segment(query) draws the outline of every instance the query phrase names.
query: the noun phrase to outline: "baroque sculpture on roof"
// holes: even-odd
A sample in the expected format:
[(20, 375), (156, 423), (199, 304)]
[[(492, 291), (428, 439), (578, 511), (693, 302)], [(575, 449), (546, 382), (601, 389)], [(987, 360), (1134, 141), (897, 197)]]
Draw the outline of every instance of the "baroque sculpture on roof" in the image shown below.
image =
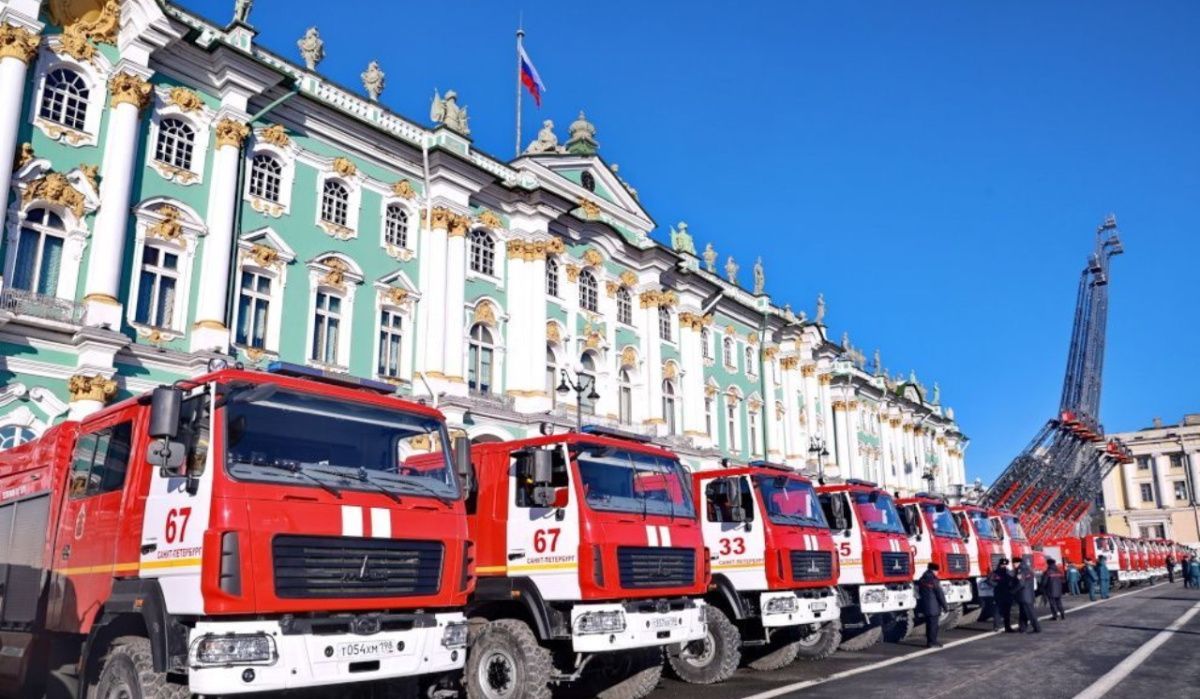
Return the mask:
[(693, 239), (687, 230), (688, 224), (684, 221), (680, 221), (677, 226), (671, 228), (670, 233), (672, 248), (677, 252), (685, 253), (696, 256), (696, 252)]
[(381, 94), (384, 89), (386, 77), (385, 73), (381, 70), (377, 61), (372, 60), (365, 71), (361, 75), (363, 86), (372, 101), (378, 101)]
[(319, 34), (317, 27), (313, 26), (308, 28), (305, 34), (297, 43), (302, 57), (309, 71), (316, 71), (318, 64), (324, 59), (324, 43)]
[(545, 119), (540, 130), (535, 140), (530, 143), (525, 152), (529, 154), (560, 153), (564, 153), (567, 151), (558, 144), (558, 138), (554, 131), (554, 125), (553, 121), (549, 119)]
[(444, 98), (435, 90), (430, 112), (431, 121), (440, 124), (453, 131), (465, 136), (470, 134), (467, 107), (457, 105), (457, 93), (453, 90), (447, 90)]

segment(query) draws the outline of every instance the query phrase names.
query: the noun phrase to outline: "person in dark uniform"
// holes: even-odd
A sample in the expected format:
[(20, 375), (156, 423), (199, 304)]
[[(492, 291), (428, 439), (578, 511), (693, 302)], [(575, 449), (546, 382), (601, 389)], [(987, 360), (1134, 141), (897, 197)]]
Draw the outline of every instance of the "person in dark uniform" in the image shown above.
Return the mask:
[(1092, 559), (1086, 560), (1083, 568), (1086, 578), (1087, 588), (1090, 601), (1094, 602), (1098, 591), (1099, 579), (1095, 566)]
[(1107, 565), (1105, 556), (1101, 555), (1097, 558), (1096, 569), (1096, 573), (1099, 580), (1099, 591), (1101, 598), (1108, 599), (1110, 595), (1109, 592), (1111, 580), (1109, 571)]
[(1012, 587), (1012, 576), (1007, 567), (1008, 559), (1001, 558), (988, 576), (988, 581), (993, 589), (994, 614), (993, 619), (993, 631), (1000, 631), (1002, 619), (1004, 631), (1009, 633), (1013, 632), (1011, 625)]
[(1076, 596), (1081, 593), (1080, 584), (1081, 578), (1081, 574), (1078, 566), (1064, 562), (1066, 569), (1066, 576), (1069, 594)]
[(1054, 559), (1048, 558), (1046, 570), (1042, 576), (1038, 592), (1047, 602), (1052, 613), (1052, 620), (1065, 620), (1065, 610), (1062, 603), (1066, 576), (1063, 570), (1059, 567)]
[(1174, 583), (1174, 570), (1176, 563), (1174, 556), (1172, 554), (1168, 554), (1165, 561), (1165, 564), (1167, 571), (1169, 585)]
[(926, 632), (927, 648), (942, 647), (938, 639), (940, 624), (940, 615), (947, 610), (947, 604), (937, 572), (939, 568), (938, 564), (931, 562), (925, 572), (918, 581), (918, 608), (924, 616), (926, 621)]
[(1020, 612), (1019, 629), (1023, 634), (1030, 626), (1033, 634), (1042, 632), (1034, 608), (1036, 592), (1036, 578), (1033, 571), (1027, 562), (1021, 561), (1014, 578), (1014, 597)]

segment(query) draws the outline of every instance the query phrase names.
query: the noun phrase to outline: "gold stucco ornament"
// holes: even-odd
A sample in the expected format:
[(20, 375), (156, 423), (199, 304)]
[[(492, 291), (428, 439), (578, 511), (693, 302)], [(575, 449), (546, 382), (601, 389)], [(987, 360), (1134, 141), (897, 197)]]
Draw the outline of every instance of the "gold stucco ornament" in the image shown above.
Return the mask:
[(239, 147), (249, 133), (249, 127), (244, 123), (231, 119), (226, 118), (218, 122), (215, 128), (216, 140), (217, 147), (230, 146), (235, 148)]
[(140, 110), (148, 105), (152, 91), (151, 84), (141, 77), (132, 73), (123, 72), (114, 74), (109, 81), (110, 105), (114, 108), (121, 104), (131, 104)]
[(40, 40), (40, 36), (24, 28), (0, 22), (0, 58), (8, 57), (15, 58), (27, 64), (31, 62), (36, 55)]
[(68, 390), (71, 402), (87, 400), (102, 402), (106, 402), (117, 392), (117, 383), (113, 380), (99, 375), (93, 376), (78, 374), (68, 378)]
[(26, 204), (36, 200), (44, 201), (67, 208), (77, 217), (81, 217), (84, 212), (86, 203), (83, 194), (74, 188), (65, 175), (55, 172), (49, 172), (30, 183), (22, 193), (22, 203)]

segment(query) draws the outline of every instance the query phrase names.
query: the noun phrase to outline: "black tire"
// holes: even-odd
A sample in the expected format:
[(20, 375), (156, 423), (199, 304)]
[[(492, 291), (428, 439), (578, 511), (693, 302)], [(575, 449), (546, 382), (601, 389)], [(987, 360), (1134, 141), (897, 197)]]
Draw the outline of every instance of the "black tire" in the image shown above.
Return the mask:
[(896, 612), (885, 615), (882, 625), (883, 639), (888, 642), (895, 643), (902, 642), (915, 627), (915, 613), (911, 610), (901, 612)]
[(962, 610), (958, 624), (960, 626), (977, 623), (981, 620), (985, 606), (982, 603), (981, 605), (973, 606), (968, 610), (964, 604), (960, 609)]
[(946, 613), (942, 614), (939, 620), (939, 625), (941, 630), (949, 630), (957, 628), (962, 622), (964, 614), (964, 609), (962, 604), (951, 606)]
[(469, 645), (464, 673), (466, 696), (470, 699), (550, 699), (551, 693), (549, 686), (552, 669), (551, 653), (540, 645), (532, 630), (522, 620), (502, 619), (489, 622), (480, 627)]
[(154, 672), (151, 645), (148, 639), (135, 636), (123, 636), (113, 640), (100, 664), (95, 682), (89, 682), (88, 699), (112, 699), (116, 697), (127, 697), (131, 699), (173, 699), (191, 697), (187, 686), (169, 682), (165, 673)]
[(834, 654), (842, 643), (841, 621), (831, 621), (807, 634), (801, 633), (797, 649), (799, 659), (806, 661), (824, 660)]
[(643, 699), (656, 689), (661, 679), (663, 668), (663, 653), (661, 647), (652, 647), (619, 652), (601, 654), (592, 660), (585, 678), (581, 679), (581, 683), (593, 691), (595, 696), (601, 699)]
[(707, 627), (707, 635), (705, 639), (687, 644), (681, 652), (670, 657), (670, 666), (674, 674), (682, 680), (692, 684), (712, 684), (724, 681), (733, 675), (741, 662), (741, 635), (737, 628), (720, 609), (710, 605), (705, 607)]
[(863, 651), (881, 643), (883, 639), (883, 630), (879, 621), (875, 621), (869, 625), (853, 630), (848, 634), (843, 630), (843, 637), (838, 649), (845, 651)]
[(746, 655), (748, 659), (747, 666), (758, 671), (775, 671), (787, 666), (796, 660), (799, 649), (801, 635), (795, 626), (776, 629), (768, 645), (747, 649)]

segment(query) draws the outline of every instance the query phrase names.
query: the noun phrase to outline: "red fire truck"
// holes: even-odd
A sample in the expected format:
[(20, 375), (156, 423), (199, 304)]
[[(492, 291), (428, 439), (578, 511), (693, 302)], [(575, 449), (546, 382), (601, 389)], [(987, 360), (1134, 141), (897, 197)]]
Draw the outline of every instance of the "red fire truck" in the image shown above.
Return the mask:
[(3, 551), (3, 595), (0, 601), (0, 692), (12, 696), (54, 695), (153, 697), (224, 695), (392, 679), (455, 671), (463, 665), (468, 630), (461, 610), (473, 586), (466, 521), (442, 415), (435, 410), (381, 394), (392, 386), (313, 375), (314, 380), (284, 373), (309, 373), (305, 368), (278, 366), (279, 374), (223, 369), (117, 403), (84, 419), (52, 427), (41, 438), (0, 454), (0, 540), (15, 542)]
[(904, 638), (911, 629), (916, 601), (913, 579), (914, 563), (905, 528), (891, 496), (873, 483), (850, 478), (842, 483), (819, 486), (817, 490), (826, 519), (830, 523), (839, 559), (839, 594), (843, 639), (840, 648), (847, 650), (864, 650), (884, 640), (897, 641)]
[(811, 659), (826, 657), (835, 651), (840, 642), (840, 616), (836, 590), (838, 566), (830, 532), (811, 481), (786, 467), (756, 461), (748, 466), (699, 472), (693, 475), (695, 499), (700, 505), (705, 544), (711, 553), (712, 585), (708, 594), (709, 632), (714, 640), (714, 652), (703, 655), (682, 655), (671, 660), (674, 672), (687, 681), (706, 684), (725, 680), (736, 670), (743, 655), (750, 657), (749, 666), (758, 670), (774, 670), (792, 663), (800, 653)]
[(464, 682), (469, 697), (550, 697), (550, 685), (580, 680), (599, 697), (641, 697), (653, 690), (661, 675), (663, 648), (674, 654), (712, 643), (706, 633), (704, 597), (711, 574), (688, 478), (677, 457), (635, 435), (585, 426), (584, 431), (473, 446), (474, 487), (468, 502), (470, 531), (477, 548), (479, 581), (468, 607), (472, 635)]
[(973, 596), (971, 581), (971, 553), (949, 508), (941, 498), (925, 493), (918, 493), (912, 497), (897, 500), (915, 557), (914, 581), (920, 578), (931, 561), (939, 566), (939, 575), (949, 609), (940, 620), (942, 628), (955, 628), (963, 616), (963, 605), (971, 601)]
[(993, 597), (993, 590), (987, 580), (993, 568), (1000, 559), (1007, 557), (1003, 545), (1001, 534), (995, 530), (986, 510), (978, 505), (953, 505), (951, 509), (964, 542), (971, 553), (969, 565), (971, 583), (973, 588), (971, 612), (964, 614), (964, 620), (969, 623), (975, 621), (986, 606), (990, 604)]

